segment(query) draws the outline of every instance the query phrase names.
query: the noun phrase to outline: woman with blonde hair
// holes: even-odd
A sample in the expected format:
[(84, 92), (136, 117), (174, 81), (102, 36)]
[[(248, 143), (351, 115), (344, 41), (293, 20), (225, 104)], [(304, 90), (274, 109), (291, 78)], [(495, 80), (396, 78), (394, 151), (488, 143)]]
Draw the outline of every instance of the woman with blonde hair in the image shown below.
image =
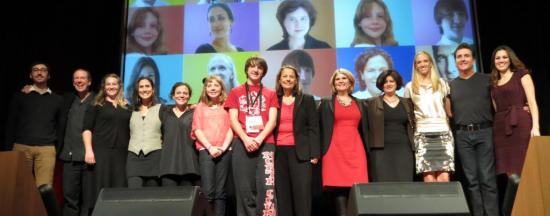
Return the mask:
[(364, 183), (368, 182), (367, 156), (369, 151), (369, 147), (367, 143), (367, 131), (368, 125), (366, 111), (362, 101), (352, 96), (351, 93), (354, 88), (355, 80), (351, 72), (345, 69), (337, 69), (333, 74), (330, 80), (330, 84), (333, 95), (332, 97), (322, 99), (319, 109), (320, 117), (321, 146), (322, 166), (322, 179), (324, 190), (331, 194), (335, 202), (336, 211), (338, 215), (346, 215), (347, 201), (351, 186), (356, 183)]
[(454, 140), (449, 125), (447, 114), (450, 107), (450, 102), (447, 97), (450, 93), (450, 88), (446, 81), (440, 78), (432, 58), (427, 52), (421, 51), (414, 56), (412, 81), (406, 85), (404, 97), (412, 99), (414, 106), (414, 112), (416, 123), (414, 136), (414, 140), (416, 163), (416, 171), (418, 174), (422, 173), (425, 182), (445, 182), (449, 181), (449, 172), (454, 171)]
[(112, 73), (104, 76), (101, 83), (101, 87), (95, 99), (94, 106), (89, 108), (86, 112), (83, 125), (83, 131), (82, 135), (85, 148), (85, 160), (87, 167), (83, 175), (83, 212), (91, 211), (95, 205), (99, 193), (102, 188), (113, 187), (126, 187), (127, 183), (126, 174), (126, 162), (130, 133), (129, 125), (131, 112), (127, 107), (127, 102), (124, 97), (122, 81), (118, 75)]
[(230, 127), (229, 114), (224, 108), (224, 102), (227, 97), (224, 82), (220, 77), (214, 75), (206, 78), (204, 82), (203, 90), (200, 97), (200, 102), (196, 107), (193, 117), (192, 130), (193, 137), (196, 141), (195, 146), (199, 153), (199, 161), (202, 185), (202, 189), (211, 205), (211, 207), (214, 211), (215, 215), (221, 216), (225, 215), (225, 199), (226, 201), (225, 187), (230, 167), (231, 153), (228, 152), (233, 138), (233, 133)]

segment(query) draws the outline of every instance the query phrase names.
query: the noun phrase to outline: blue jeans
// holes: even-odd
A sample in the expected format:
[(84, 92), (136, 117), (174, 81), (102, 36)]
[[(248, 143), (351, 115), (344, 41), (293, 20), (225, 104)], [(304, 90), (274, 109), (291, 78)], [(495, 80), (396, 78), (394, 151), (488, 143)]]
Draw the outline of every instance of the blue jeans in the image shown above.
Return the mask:
[(498, 192), (496, 184), (496, 178), (494, 152), (493, 135), (493, 131), (490, 126), (489, 128), (471, 131), (461, 130), (457, 130), (455, 137), (456, 149), (460, 158), (463, 170), (466, 177), (467, 183), (468, 194), (471, 212), (473, 216), (499, 216), (498, 203)]

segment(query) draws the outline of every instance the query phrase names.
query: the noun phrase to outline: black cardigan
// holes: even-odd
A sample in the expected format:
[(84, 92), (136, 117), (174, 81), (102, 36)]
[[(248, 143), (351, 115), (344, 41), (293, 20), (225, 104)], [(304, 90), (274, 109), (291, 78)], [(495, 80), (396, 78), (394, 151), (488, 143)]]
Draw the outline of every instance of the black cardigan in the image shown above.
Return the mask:
[[(313, 96), (306, 94), (295, 95), (295, 99), (293, 113), (293, 129), (295, 148), (298, 159), (304, 161), (313, 158), (320, 158), (320, 149), (319, 132), (318, 117), (316, 112), (316, 108)], [(276, 126), (273, 132), (275, 142), (277, 141), (281, 112), (281, 107), (277, 111)], [(279, 103), (282, 107), (282, 96), (278, 96)]]
[[(321, 140), (322, 156), (326, 153), (329, 147), (333, 133), (334, 119), (334, 102), (335, 104), (334, 96), (328, 98), (323, 98), (319, 107), (320, 130), (321, 134)], [(350, 95), (355, 102), (359, 109), (361, 114), (361, 121), (358, 129), (362, 140), (364, 145), (365, 151), (367, 154), (371, 151), (368, 144), (367, 131), (368, 125), (366, 109), (365, 109), (363, 101), (354, 97)]]

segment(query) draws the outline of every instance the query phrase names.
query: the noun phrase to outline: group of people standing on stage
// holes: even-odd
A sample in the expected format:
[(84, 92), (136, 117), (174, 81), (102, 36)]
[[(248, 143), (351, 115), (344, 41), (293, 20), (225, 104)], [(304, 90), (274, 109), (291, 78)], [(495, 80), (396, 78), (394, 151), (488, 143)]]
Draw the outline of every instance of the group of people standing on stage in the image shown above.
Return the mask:
[[(59, 96), (48, 89), (49, 67), (42, 63), (32, 64), (30, 77), (34, 84), (16, 93), (11, 104), (6, 141), (17, 151), (24, 152), (29, 163), (33, 167), (37, 185), (52, 184), (56, 151), (63, 162), (64, 215), (90, 214), (100, 190), (109, 187), (126, 187), (200, 185), (215, 215), (225, 215), (227, 179), (231, 171), (235, 185), (237, 215), (312, 215), (312, 167), (320, 164), (323, 190), (334, 200), (337, 215), (345, 215), (350, 187), (355, 183), (413, 181), (415, 174), (421, 174), (425, 182), (447, 182), (455, 168), (455, 148), (465, 174), (472, 215), (499, 215), (495, 174), (520, 174), (530, 136), (539, 136), (538, 111), (532, 79), (526, 67), (508, 46), (500, 46), (493, 52), (491, 76), (474, 72), (475, 52), (468, 44), (460, 44), (453, 53), (461, 76), (449, 83), (439, 77), (433, 58), (426, 51), (415, 54), (411, 82), (405, 85), (398, 70), (386, 70), (377, 77), (376, 86), (383, 94), (362, 101), (351, 95), (356, 81), (353, 74), (345, 69), (336, 69), (330, 79), (331, 97), (323, 98), (317, 106), (313, 96), (301, 91), (299, 69), (285, 64), (278, 71), (275, 90), (265, 87), (262, 81), (268, 70), (267, 62), (259, 57), (250, 57), (245, 64), (246, 82), (228, 91), (223, 80), (216, 75), (206, 76), (198, 105), (188, 104), (193, 91), (187, 83), (174, 83), (170, 93), (175, 105), (160, 104), (154, 80), (147, 77), (137, 79), (130, 103), (124, 97), (122, 81), (116, 73), (103, 76), (97, 95), (89, 90), (92, 81), (89, 70), (79, 69), (73, 73), (74, 93)], [(404, 87), (404, 98), (395, 93)]]

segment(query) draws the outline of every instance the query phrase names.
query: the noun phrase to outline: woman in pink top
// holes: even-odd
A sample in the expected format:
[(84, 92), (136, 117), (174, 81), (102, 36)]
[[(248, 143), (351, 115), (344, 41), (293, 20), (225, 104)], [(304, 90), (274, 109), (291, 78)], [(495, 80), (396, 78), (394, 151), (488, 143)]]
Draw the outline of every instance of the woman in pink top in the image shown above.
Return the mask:
[(210, 76), (205, 79), (202, 94), (201, 92), (200, 102), (195, 109), (192, 126), (193, 136), (196, 140), (196, 147), (199, 152), (199, 159), (202, 187), (203, 192), (205, 193), (216, 215), (225, 215), (225, 201), (226, 197), (225, 190), (225, 186), (230, 166), (230, 161), (231, 153), (227, 152), (233, 137), (232, 131), (230, 128), (229, 115), (223, 105), (227, 97), (225, 87), (221, 78), (217, 76)]
[(317, 164), (320, 157), (319, 124), (314, 99), (312, 95), (303, 93), (299, 84), (300, 77), (297, 68), (285, 64), (279, 71), (277, 75), (276, 91), (280, 106), (277, 117), (277, 123), (273, 133), (276, 144), (275, 165), (275, 185), (277, 196), (277, 209), (279, 215), (298, 216), (306, 216), (311, 215), (312, 191), (312, 165)]

